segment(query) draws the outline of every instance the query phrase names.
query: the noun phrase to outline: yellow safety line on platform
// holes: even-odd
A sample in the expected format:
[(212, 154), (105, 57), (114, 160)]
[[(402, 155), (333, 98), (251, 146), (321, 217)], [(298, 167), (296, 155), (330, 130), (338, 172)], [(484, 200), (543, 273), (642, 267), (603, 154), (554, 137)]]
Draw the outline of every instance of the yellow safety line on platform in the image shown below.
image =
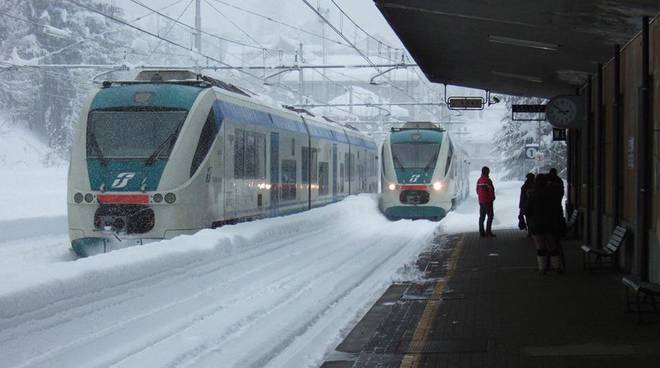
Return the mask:
[[(438, 310), (440, 302), (435, 300), (440, 299), (447, 285), (447, 281), (451, 279), (455, 271), (458, 260), (463, 247), (463, 243), (465, 235), (462, 235), (457, 245), (453, 251), (448, 261), (446, 277), (436, 283), (432, 295), (431, 300), (427, 302), (423, 313), (417, 325), (411, 341), (410, 346), (414, 345), (421, 350), (425, 343)], [(415, 368), (419, 367), (419, 361), (421, 354), (417, 351), (413, 352), (408, 352), (401, 361), (400, 368)]]

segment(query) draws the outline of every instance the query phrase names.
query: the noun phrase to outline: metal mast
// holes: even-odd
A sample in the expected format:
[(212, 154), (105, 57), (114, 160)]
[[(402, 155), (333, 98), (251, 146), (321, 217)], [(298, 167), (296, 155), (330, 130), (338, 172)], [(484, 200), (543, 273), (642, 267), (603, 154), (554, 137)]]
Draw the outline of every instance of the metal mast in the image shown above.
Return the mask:
[(195, 0), (195, 23), (194, 42), (194, 46), (197, 51), (201, 53), (202, 52), (201, 33), (201, 0)]

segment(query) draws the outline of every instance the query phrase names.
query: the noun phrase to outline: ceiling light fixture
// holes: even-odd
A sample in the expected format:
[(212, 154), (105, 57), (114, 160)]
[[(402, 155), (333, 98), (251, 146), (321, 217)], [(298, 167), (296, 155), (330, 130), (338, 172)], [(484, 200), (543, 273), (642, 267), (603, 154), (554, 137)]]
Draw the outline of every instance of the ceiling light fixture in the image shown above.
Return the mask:
[(492, 43), (510, 45), (529, 48), (545, 50), (550, 51), (556, 51), (559, 49), (559, 45), (557, 44), (542, 42), (533, 41), (521, 39), (507, 37), (490, 35), (488, 40)]
[(491, 71), (491, 74), (501, 77), (511, 78), (516, 79), (537, 83), (542, 83), (543, 81), (541, 78), (532, 76), (518, 74), (510, 73), (495, 71)]

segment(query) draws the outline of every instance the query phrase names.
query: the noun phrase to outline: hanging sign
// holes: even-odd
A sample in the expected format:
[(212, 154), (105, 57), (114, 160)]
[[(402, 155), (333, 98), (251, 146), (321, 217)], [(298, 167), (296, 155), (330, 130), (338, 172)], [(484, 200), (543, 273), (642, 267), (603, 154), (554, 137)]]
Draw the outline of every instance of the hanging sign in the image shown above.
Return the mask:
[(546, 119), (545, 115), (546, 107), (545, 105), (537, 104), (512, 104), (512, 120), (517, 121), (542, 121)]
[(449, 97), (447, 103), (448, 108), (451, 110), (482, 110), (484, 107), (485, 101), (483, 97)]
[(567, 130), (565, 129), (557, 128), (553, 128), (553, 141), (566, 141), (567, 139)]
[(539, 150), (539, 145), (537, 144), (527, 144), (525, 147), (524, 154), (525, 152), (525, 157), (529, 159), (535, 159)]

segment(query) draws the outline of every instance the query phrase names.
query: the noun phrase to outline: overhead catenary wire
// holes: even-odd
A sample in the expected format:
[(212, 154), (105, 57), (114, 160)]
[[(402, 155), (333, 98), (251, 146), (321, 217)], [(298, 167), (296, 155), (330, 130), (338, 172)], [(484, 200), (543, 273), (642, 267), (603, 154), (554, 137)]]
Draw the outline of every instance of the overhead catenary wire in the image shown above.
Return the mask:
[(261, 14), (255, 11), (251, 10), (232, 4), (226, 2), (221, 0), (211, 0), (224, 5), (245, 13), (267, 20), (271, 22), (312, 36), (341, 45), (345, 46), (350, 47), (349, 45), (340, 41), (340, 40), (328, 38), (328, 37), (306, 30), (300, 27), (294, 26), (278, 20), (266, 15)]
[(249, 39), (253, 42), (259, 46), (266, 52), (271, 53), (269, 49), (265, 47), (257, 40), (251, 35), (236, 23), (230, 18), (228, 17), (207, 0), (205, 0), (206, 4), (210, 7), (217, 13), (230, 23), (238, 30)]
[[(181, 12), (177, 18), (177, 22), (184, 15), (192, 4), (193, 0), (189, 0), (187, 4)], [(159, 48), (163, 41), (159, 41), (155, 47), (151, 50), (149, 52), (147, 56), (148, 57), (149, 57)], [(176, 23), (171, 23), (170, 26), (165, 33), (163, 37), (167, 37), (173, 29)]]
[[(154, 33), (131, 24), (123, 20), (81, 3), (76, 0), (65, 0), (87, 10), (105, 17), (123, 25), (156, 38), (160, 39), (163, 41), (197, 54), (207, 59), (229, 67), (235, 68), (235, 67), (221, 60), (204, 54), (190, 47), (190, 48), (177, 42), (162, 37)], [(263, 81), (260, 77), (244, 70), (236, 68), (235, 70), (260, 81)], [(299, 92), (281, 83), (275, 85), (296, 94)], [(313, 99), (308, 96), (303, 96), (313, 101)], [(263, 85), (259, 86), (263, 89)]]
[[(300, 0), (308, 7), (324, 22), (336, 33), (345, 41), (366, 61), (371, 65), (379, 72), (381, 71), (371, 59), (359, 48), (352, 42), (333, 24), (311, 4), (306, 0)], [(396, 89), (405, 94), (412, 100), (418, 102), (416, 98), (415, 98), (405, 91), (395, 86), (391, 83), (388, 83), (391, 87)], [(435, 112), (427, 107), (423, 106), (429, 113), (434, 114)]]
[[(145, 8), (159, 15), (164, 18), (169, 20), (181, 26), (186, 28), (191, 31), (196, 31), (195, 27), (192, 26), (173, 18), (168, 15), (158, 11), (158, 10), (152, 8), (138, 0), (129, 0), (129, 1)], [(263, 47), (246, 43), (239, 41), (234, 40), (204, 31), (200, 29), (200, 33), (216, 39), (245, 47), (256, 49), (263, 49)], [(271, 51), (282, 52), (286, 52), (287, 50), (270, 49)]]

